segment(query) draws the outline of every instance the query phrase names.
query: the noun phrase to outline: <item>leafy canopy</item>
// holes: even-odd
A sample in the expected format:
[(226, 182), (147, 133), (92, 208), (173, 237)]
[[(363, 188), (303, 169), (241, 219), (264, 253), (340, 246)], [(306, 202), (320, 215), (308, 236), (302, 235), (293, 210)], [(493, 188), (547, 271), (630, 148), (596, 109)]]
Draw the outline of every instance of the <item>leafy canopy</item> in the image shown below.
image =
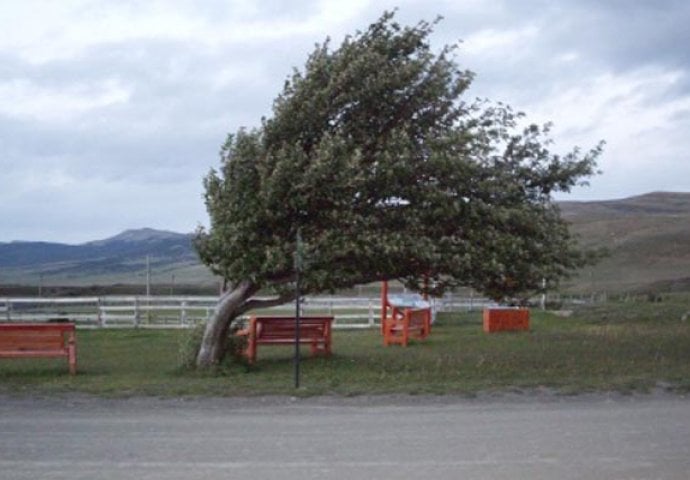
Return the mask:
[(566, 191), (592, 174), (602, 145), (583, 155), (578, 149), (562, 157), (549, 151), (549, 126), (518, 128), (521, 116), (505, 105), (462, 100), (474, 74), (457, 66), (452, 46), (435, 53), (428, 42), (434, 23), (421, 22), (412, 28), (396, 24), (393, 13), (385, 13), (374, 25), (347, 38), (334, 50), (328, 40), (314, 49), (302, 71), (294, 71), (274, 103), (272, 117), (263, 120), (260, 128), (230, 134), (221, 151), (221, 171), (213, 171), (205, 178), (206, 202), (211, 221), (210, 230), (200, 229), (195, 243), (203, 261), (232, 284), (248, 280), (258, 287), (285, 291), (294, 279), (293, 257), (298, 229), (303, 239), (305, 260), (303, 286), (307, 292), (333, 290), (377, 280), (396, 278), (419, 290), (421, 277), (428, 276), (436, 294), (451, 286), (471, 286), (498, 299), (540, 287), (543, 278), (552, 283), (586, 261), (586, 255), (579, 251), (551, 198), (553, 191)]

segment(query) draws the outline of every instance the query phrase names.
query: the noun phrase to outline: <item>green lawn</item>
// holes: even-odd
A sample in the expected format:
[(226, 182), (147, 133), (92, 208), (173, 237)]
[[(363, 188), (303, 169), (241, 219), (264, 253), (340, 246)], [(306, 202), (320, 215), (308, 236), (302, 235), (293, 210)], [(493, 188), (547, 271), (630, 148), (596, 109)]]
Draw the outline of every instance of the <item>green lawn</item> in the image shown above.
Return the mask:
[[(566, 393), (595, 390), (644, 391), (659, 384), (685, 391), (690, 390), (690, 319), (683, 320), (690, 308), (687, 297), (676, 297), (657, 303), (612, 304), (579, 310), (569, 318), (533, 311), (530, 332), (483, 334), (480, 312), (442, 315), (426, 341), (413, 343), (408, 347), (383, 347), (378, 330), (334, 332), (334, 355), (330, 358), (305, 358), (302, 364), (302, 386), (298, 395), (335, 394), (346, 395), (392, 393), (472, 394), (481, 391), (547, 387)], [(199, 373), (180, 368), (180, 348), (189, 332), (177, 330), (79, 330), (78, 335), (79, 374), (75, 377), (68, 376), (66, 360), (0, 360), (0, 393), (48, 394), (68, 392), (82, 392), (100, 395), (233, 395), (294, 394), (291, 347), (260, 347), (256, 366), (228, 364), (211, 373)]]

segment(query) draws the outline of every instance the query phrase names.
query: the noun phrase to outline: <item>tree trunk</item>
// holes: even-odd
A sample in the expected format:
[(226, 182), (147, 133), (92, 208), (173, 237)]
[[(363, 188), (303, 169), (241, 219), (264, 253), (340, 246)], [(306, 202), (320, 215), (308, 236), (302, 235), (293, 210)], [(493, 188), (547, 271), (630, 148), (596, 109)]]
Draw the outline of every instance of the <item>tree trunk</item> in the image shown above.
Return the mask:
[(197, 368), (206, 368), (219, 363), (226, 352), (226, 345), (229, 329), (232, 322), (237, 316), (247, 311), (248, 304), (250, 299), (257, 289), (250, 281), (243, 281), (232, 289), (221, 296), (214, 315), (207, 324), (204, 332), (196, 362)]
[[(258, 285), (250, 281), (246, 280), (234, 286), (234, 288), (222, 295), (219, 300), (215, 313), (206, 326), (197, 357), (196, 362), (197, 368), (207, 368), (220, 363), (225, 355), (229, 329), (233, 320), (248, 311), (256, 309), (267, 308), (283, 304), (295, 299), (295, 292), (289, 290), (274, 298), (260, 299), (252, 298), (260, 289)], [(287, 281), (292, 277), (286, 277)]]

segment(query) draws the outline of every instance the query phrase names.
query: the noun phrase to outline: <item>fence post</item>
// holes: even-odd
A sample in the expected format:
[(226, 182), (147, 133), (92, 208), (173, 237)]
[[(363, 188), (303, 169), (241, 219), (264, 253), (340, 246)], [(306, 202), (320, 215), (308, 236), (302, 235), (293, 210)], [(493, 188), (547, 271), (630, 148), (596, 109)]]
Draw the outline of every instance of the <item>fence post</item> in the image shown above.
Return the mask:
[(134, 302), (134, 328), (138, 328), (140, 320), (140, 306), (139, 297), (135, 295)]
[(7, 298), (6, 301), (6, 313), (7, 321), (10, 322), (11, 320), (11, 316), (12, 304), (9, 298)]
[(187, 311), (187, 307), (188, 305), (187, 301), (183, 301), (181, 302), (181, 306), (180, 319), (181, 325), (186, 325), (188, 321)]
[(369, 312), (368, 323), (369, 327), (374, 327), (374, 311), (373, 302), (370, 298), (369, 301)]
[(105, 321), (102, 308), (103, 304), (102, 299), (101, 297), (98, 297), (97, 302), (97, 324), (100, 328), (105, 326)]

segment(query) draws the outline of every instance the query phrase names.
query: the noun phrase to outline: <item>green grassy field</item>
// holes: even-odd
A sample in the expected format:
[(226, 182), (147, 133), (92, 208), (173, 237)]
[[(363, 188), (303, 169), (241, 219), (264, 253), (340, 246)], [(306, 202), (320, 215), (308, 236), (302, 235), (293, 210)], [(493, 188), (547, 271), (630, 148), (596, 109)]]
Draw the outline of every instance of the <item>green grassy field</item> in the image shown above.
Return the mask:
[(545, 387), (563, 393), (610, 390), (623, 391), (646, 391), (657, 386), (684, 391), (690, 390), (690, 302), (687, 297), (667, 297), (660, 303), (619, 303), (580, 309), (567, 319), (551, 313), (533, 312), (530, 332), (485, 334), (481, 331), (481, 313), (441, 314), (429, 338), (406, 347), (383, 347), (378, 330), (334, 332), (334, 355), (330, 358), (305, 358), (302, 364), (302, 388), (296, 393), (293, 387), (291, 347), (260, 347), (258, 363), (252, 367), (229, 363), (208, 374), (190, 371), (180, 367), (180, 348), (190, 333), (178, 330), (83, 330), (78, 331), (79, 375), (69, 377), (65, 360), (0, 360), (0, 393), (42, 395), (70, 392), (80, 392), (107, 396), (152, 395), (168, 396), (189, 395), (333, 394), (346, 395), (394, 393), (425, 394), (472, 394), (482, 391), (502, 391)]

